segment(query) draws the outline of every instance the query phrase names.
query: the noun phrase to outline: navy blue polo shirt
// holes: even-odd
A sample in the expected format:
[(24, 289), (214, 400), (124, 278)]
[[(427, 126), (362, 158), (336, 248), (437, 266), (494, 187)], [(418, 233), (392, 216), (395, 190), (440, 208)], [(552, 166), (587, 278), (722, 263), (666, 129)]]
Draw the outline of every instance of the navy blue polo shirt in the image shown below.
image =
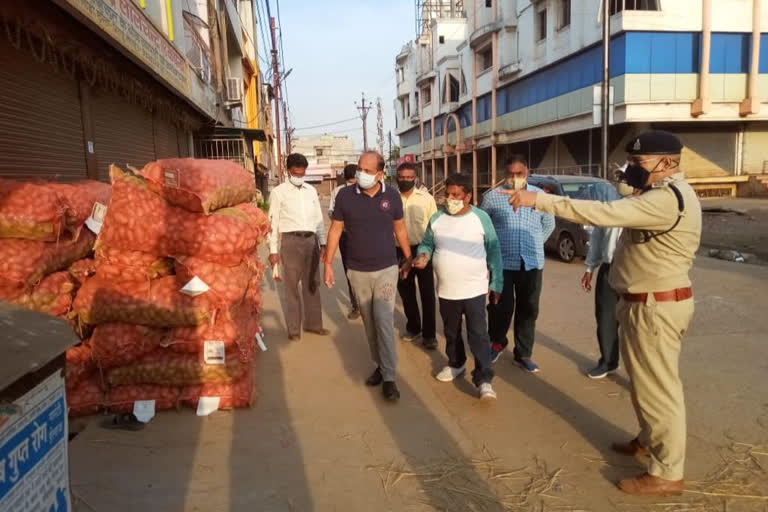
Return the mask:
[(396, 190), (381, 183), (380, 189), (373, 198), (366, 194), (357, 186), (346, 187), (339, 192), (333, 212), (333, 220), (344, 222), (347, 241), (346, 253), (347, 267), (353, 270), (367, 272), (377, 271), (398, 264), (395, 241), (393, 234), (394, 222), (403, 218), (403, 208), (400, 196)]

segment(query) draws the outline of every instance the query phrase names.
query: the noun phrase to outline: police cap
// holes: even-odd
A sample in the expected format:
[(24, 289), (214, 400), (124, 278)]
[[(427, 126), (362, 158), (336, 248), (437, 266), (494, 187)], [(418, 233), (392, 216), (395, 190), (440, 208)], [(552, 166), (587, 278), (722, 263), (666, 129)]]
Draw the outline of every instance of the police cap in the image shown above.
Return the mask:
[(651, 130), (632, 138), (626, 145), (625, 150), (629, 155), (675, 155), (680, 154), (683, 146), (677, 136), (669, 132), (660, 130)]

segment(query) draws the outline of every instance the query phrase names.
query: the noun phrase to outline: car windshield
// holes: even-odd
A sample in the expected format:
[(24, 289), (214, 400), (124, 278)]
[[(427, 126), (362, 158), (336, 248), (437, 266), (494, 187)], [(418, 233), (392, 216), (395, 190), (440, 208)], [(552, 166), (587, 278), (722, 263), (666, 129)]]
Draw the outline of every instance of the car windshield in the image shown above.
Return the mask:
[(610, 183), (600, 182), (594, 182), (590, 183), (562, 183), (563, 194), (571, 198), (578, 199), (608, 201), (614, 200), (619, 198), (617, 191)]

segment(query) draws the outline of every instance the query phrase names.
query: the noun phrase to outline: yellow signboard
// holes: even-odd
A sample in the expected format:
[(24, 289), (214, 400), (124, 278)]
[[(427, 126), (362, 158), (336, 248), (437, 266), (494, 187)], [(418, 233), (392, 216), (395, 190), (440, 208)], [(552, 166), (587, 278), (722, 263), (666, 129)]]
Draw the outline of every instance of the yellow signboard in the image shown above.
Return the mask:
[(186, 96), (190, 97), (190, 82), (189, 67), (184, 57), (175, 47), (152, 23), (136, 4), (131, 0), (64, 0), (91, 21), (162, 78), (167, 83)]

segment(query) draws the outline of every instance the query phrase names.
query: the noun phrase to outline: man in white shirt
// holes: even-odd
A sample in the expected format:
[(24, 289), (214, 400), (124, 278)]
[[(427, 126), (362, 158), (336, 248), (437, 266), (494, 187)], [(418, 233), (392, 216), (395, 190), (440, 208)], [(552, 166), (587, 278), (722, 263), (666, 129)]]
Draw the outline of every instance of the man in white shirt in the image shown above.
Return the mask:
[[(336, 199), (340, 191), (350, 185), (356, 184), (356, 180), (357, 164), (349, 164), (344, 167), (343, 174), (345, 183), (336, 187), (332, 192), (330, 201), (328, 214), (331, 219), (333, 218), (333, 210), (335, 209)], [(360, 317), (360, 312), (358, 303), (348, 277), (347, 280), (350, 296), (351, 305), (352, 309), (346, 318), (353, 320)], [(346, 232), (343, 232), (339, 241), (339, 249), (344, 270), (345, 277), (347, 273), (347, 237)]]
[[(608, 278), (614, 253), (623, 228), (611, 227), (602, 227), (594, 226), (590, 235), (589, 250), (585, 260), (586, 270), (581, 280), (582, 289), (586, 292), (592, 291), (592, 280), (595, 269), (599, 268), (595, 289), (595, 315), (597, 326), (597, 335), (601, 356), (596, 366), (587, 372), (588, 377), (594, 379), (601, 379), (617, 370), (619, 365), (619, 348), (618, 325), (616, 310), (619, 298), (617, 292), (609, 285)], [(620, 199), (620, 195), (613, 186), (606, 183), (598, 183), (591, 189), (592, 193), (590, 199), (606, 202)]]
[(415, 268), (426, 268), (428, 260), (432, 259), (437, 281), (437, 290), (445, 333), (448, 364), (435, 378), (443, 382), (450, 382), (465, 372), (466, 355), (462, 338), (462, 317), (466, 320), (468, 342), (475, 361), (475, 367), (472, 373), (473, 383), (479, 388), (480, 399), (493, 399), (497, 397), (490, 383), (494, 375), (491, 357), (491, 343), (486, 324), (486, 298), (490, 288), (491, 303), (498, 304), (503, 287), (503, 266), (500, 245), (490, 217), (483, 211), (471, 206), (472, 186), (470, 177), (460, 174), (452, 174), (446, 181), (446, 207), (432, 216), (421, 243), (418, 247), (418, 256), (414, 263)]
[(318, 273), (319, 263), (325, 250), (326, 238), (323, 219), (318, 195), (314, 187), (303, 182), (308, 162), (302, 154), (294, 153), (287, 157), (288, 180), (275, 188), (270, 195), (269, 219), (272, 230), (269, 236), (270, 264), (274, 267), (279, 264), (282, 266), (280, 274), (285, 286), (285, 315), (289, 339), (296, 340), (300, 338), (302, 325), (299, 285), (302, 291), (304, 310), (304, 331), (324, 336), (329, 334), (328, 330), (323, 328)]

